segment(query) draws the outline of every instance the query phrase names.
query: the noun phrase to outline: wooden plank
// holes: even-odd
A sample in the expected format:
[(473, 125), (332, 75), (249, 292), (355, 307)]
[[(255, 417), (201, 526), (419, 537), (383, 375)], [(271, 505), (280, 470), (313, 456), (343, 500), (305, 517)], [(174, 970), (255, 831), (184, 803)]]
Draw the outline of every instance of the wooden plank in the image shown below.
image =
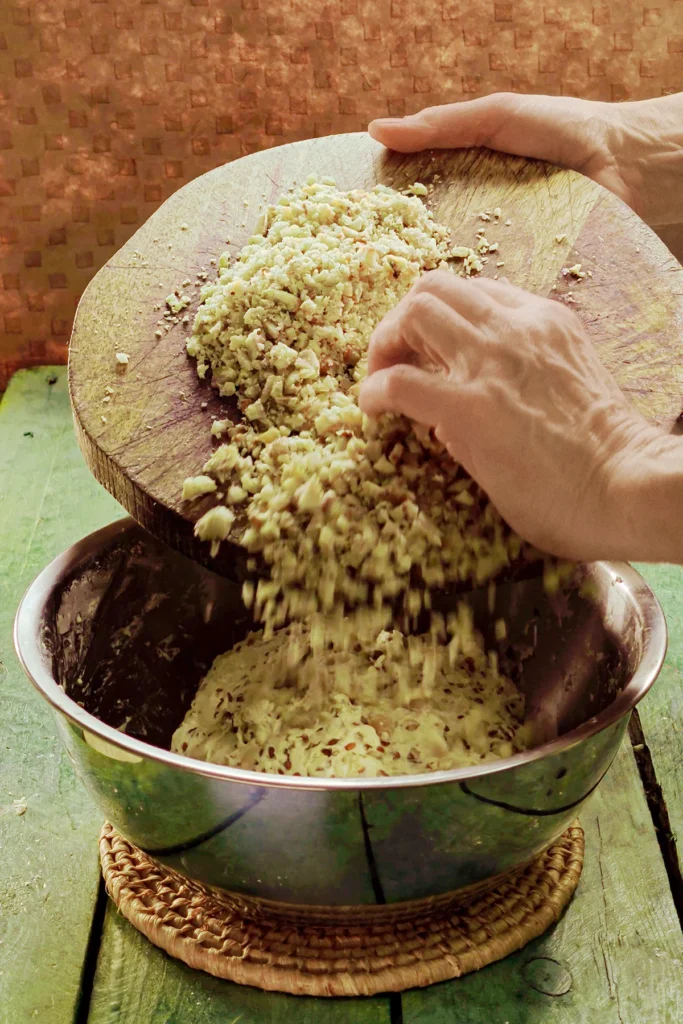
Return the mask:
[[(62, 1024), (73, 1021), (99, 875), (96, 843), (102, 818), (75, 777), (55, 733), (51, 712), (27, 680), (13, 654), (11, 635), (14, 613), (25, 588), (41, 568), (74, 540), (121, 514), (123, 509), (90, 478), (74, 439), (67, 392), (66, 371), (45, 369), (23, 371), (14, 376), (0, 405), (0, 689), (0, 858), (0, 1024), (24, 1024), (34, 1020)], [(26, 813), (16, 814), (14, 800), (26, 799)]]
[[(504, 222), (485, 224), (491, 241), (497, 241), (509, 280), (539, 293), (560, 295), (569, 289), (561, 268), (580, 262), (593, 275), (574, 287), (575, 308), (586, 321), (603, 360), (636, 405), (653, 421), (671, 426), (681, 409), (683, 290), (675, 285), (683, 270), (663, 244), (625, 205), (584, 176), (540, 163), (476, 150), (391, 155), (363, 133), (311, 140), (260, 152), (211, 171), (176, 192), (92, 280), (79, 305), (70, 348), (70, 383), (80, 443), (93, 473), (147, 529), (186, 554), (232, 576), (242, 553), (237, 545), (223, 544), (215, 561), (209, 559), (208, 546), (193, 539), (192, 525), (213, 501), (181, 502), (182, 479), (200, 471), (212, 449), (210, 417), (235, 414), (235, 403), (219, 399), (184, 351), (188, 325), (157, 328), (166, 296), (188, 278), (198, 284), (200, 273), (216, 273), (208, 262), (227, 247), (236, 252), (253, 232), (264, 193), (270, 202), (310, 172), (335, 177), (340, 188), (370, 187), (380, 181), (400, 188), (440, 172), (430, 199), (437, 219), (451, 227), (454, 241), (473, 245), (480, 210), (501, 206)], [(198, 287), (182, 289), (193, 297), (187, 312), (192, 323), (199, 301)], [(127, 368), (116, 364), (116, 351), (129, 353)], [(485, 273), (496, 274), (496, 261), (490, 260)], [(112, 400), (105, 404), (105, 387), (113, 390)], [(243, 525), (237, 524), (234, 539), (239, 542)]]
[(671, 853), (678, 857), (679, 871), (683, 871), (683, 569), (679, 566), (637, 566), (660, 599), (667, 621), (669, 637), (667, 658), (659, 678), (638, 709), (640, 720), (657, 781), (661, 789), (676, 847)]
[(586, 860), (576, 895), (558, 925), (514, 955), (475, 974), (430, 989), (405, 993), (403, 999), (403, 1024), (531, 1024), (676, 1024), (683, 1019), (683, 939), (630, 745), (625, 743), (605, 780), (580, 816), (586, 835)]
[(351, 1024), (390, 1024), (389, 998), (385, 997), (346, 1000), (297, 997), (264, 992), (217, 979), (171, 959), (141, 936), (110, 904), (107, 910), (102, 944), (97, 968), (88, 1024)]
[[(477, 973), (433, 988), (408, 992), (401, 997), (404, 1024), (573, 1024), (675, 1024), (683, 1014), (683, 989), (680, 982), (683, 944), (631, 748), (624, 745), (611, 771), (582, 816), (587, 840), (586, 864), (577, 895), (559, 925), (520, 952)], [(107, 915), (88, 1024), (232, 1024), (238, 1020), (241, 1024), (314, 1024), (384, 1024), (401, 1017), (389, 1015), (388, 999), (358, 1000), (309, 1000), (264, 993), (222, 982), (175, 962), (150, 945), (110, 905)]]
[[(12, 614), (25, 585), (44, 564), (68, 544), (122, 511), (88, 478), (73, 444), (62, 372), (54, 385), (47, 385), (48, 370), (18, 374), (0, 407), (0, 529), (4, 541), (0, 556), (0, 633), (2, 648), (0, 730), (9, 753), (0, 762), (0, 804), (27, 796), (27, 814), (0, 816), (3, 868), (0, 892), (0, 1023), (14, 1024), (35, 1019), (57, 1024), (72, 1020), (98, 874), (94, 841), (101, 820), (60, 754), (48, 712), (27, 685), (8, 648)], [(519, 1024), (571, 1024), (674, 1024), (683, 1014), (680, 972), (683, 950), (666, 880), (630, 750), (626, 748), (582, 817), (587, 833), (587, 860), (578, 895), (555, 930), (514, 956), (473, 976), (403, 997), (404, 1024)], [(90, 1024), (220, 1024), (273, 1022), (389, 1024), (388, 999), (347, 1002), (296, 1000), (229, 985), (187, 969), (153, 948), (109, 907), (91, 1007)], [(662, 679), (640, 710), (649, 736), (657, 724), (654, 697), (665, 690), (673, 700), (680, 670), (679, 616), (680, 570), (661, 567), (645, 571), (664, 603), (672, 635), (671, 652)], [(675, 704), (669, 721), (662, 724), (652, 745), (653, 759), (676, 775), (676, 754), (671, 741)], [(567, 984), (566, 970), (571, 974), (571, 988), (563, 995), (550, 996), (532, 988), (530, 982), (560, 992)]]

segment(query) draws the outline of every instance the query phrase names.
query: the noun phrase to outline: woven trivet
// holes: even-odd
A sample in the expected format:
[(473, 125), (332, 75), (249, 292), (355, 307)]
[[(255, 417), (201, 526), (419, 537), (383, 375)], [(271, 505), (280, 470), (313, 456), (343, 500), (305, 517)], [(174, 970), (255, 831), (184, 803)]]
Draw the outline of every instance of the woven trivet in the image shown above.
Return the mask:
[(390, 905), (381, 908), (381, 916), (359, 924), (358, 908), (350, 908), (346, 923), (293, 920), (291, 904), (278, 913), (279, 904), (209, 889), (165, 868), (120, 836), (111, 825), (105, 825), (100, 838), (100, 854), (107, 891), (123, 915), (148, 939), (174, 957), (218, 977), (267, 990), (314, 996), (361, 996), (425, 986), (474, 971), (517, 950), (542, 933), (559, 918), (577, 886), (583, 864), (584, 834), (576, 822), (544, 853), (524, 867), (496, 880), (493, 887), (460, 901), (456, 893), (452, 901), (415, 901), (415, 917), (407, 914), (412, 904), (400, 903), (394, 916)]

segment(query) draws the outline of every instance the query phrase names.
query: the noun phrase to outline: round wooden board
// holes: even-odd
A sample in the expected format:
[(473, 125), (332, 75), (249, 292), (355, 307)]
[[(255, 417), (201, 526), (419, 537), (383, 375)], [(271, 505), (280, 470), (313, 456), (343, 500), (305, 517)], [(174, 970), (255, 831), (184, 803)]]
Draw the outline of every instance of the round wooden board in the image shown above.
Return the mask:
[[(183, 291), (191, 295), (190, 325), (199, 303), (200, 275), (214, 276), (212, 261), (227, 249), (237, 252), (252, 234), (263, 202), (272, 203), (295, 182), (302, 183), (310, 173), (333, 176), (341, 189), (366, 188), (380, 182), (399, 188), (440, 175), (428, 200), (436, 218), (451, 227), (454, 244), (473, 244), (478, 227), (485, 227), (489, 241), (501, 244), (499, 253), (485, 268), (486, 275), (505, 274), (511, 282), (540, 294), (567, 299), (568, 288), (605, 364), (649, 421), (670, 429), (681, 412), (683, 313), (682, 268), (660, 240), (628, 207), (592, 181), (572, 171), (480, 150), (425, 152), (408, 156), (390, 153), (363, 133), (310, 140), (253, 154), (203, 175), (176, 192), (96, 275), (79, 303), (70, 346), (69, 383), (79, 443), (95, 478), (145, 527), (166, 542), (221, 573), (241, 575), (242, 553), (238, 545), (224, 544), (215, 561), (193, 535), (193, 524), (212, 502), (183, 503), (181, 493), (183, 478), (200, 472), (212, 449), (211, 420), (227, 416), (228, 403), (197, 377), (195, 361), (186, 356), (185, 342), (190, 326), (162, 324), (166, 296), (189, 279)], [(562, 269), (578, 263), (593, 276), (573, 285), (562, 274)], [(478, 213), (501, 207), (501, 221), (483, 224)], [(117, 365), (116, 352), (129, 354), (128, 366)]]

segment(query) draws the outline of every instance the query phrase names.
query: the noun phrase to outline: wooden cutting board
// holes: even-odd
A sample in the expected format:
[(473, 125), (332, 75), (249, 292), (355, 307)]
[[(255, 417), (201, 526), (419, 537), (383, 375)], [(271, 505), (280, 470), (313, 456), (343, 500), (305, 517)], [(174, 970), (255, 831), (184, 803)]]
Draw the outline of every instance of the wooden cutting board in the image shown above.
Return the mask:
[[(210, 499), (190, 504), (181, 500), (183, 478), (200, 472), (213, 447), (210, 431), (212, 417), (225, 418), (232, 406), (197, 377), (194, 360), (187, 356), (184, 343), (199, 303), (199, 286), (216, 274), (214, 261), (227, 249), (236, 253), (252, 234), (262, 207), (311, 174), (333, 176), (340, 188), (370, 187), (379, 182), (401, 188), (439, 176), (428, 199), (437, 219), (451, 227), (454, 244), (473, 245), (477, 229), (484, 227), (490, 242), (499, 242), (499, 253), (488, 262), (485, 275), (499, 274), (534, 292), (569, 301), (586, 324), (604, 362), (637, 407), (651, 421), (670, 430), (682, 409), (683, 323), (683, 269), (656, 236), (627, 206), (590, 180), (574, 172), (482, 150), (427, 152), (408, 156), (390, 153), (363, 133), (310, 140), (257, 153), (200, 176), (174, 194), (97, 274), (80, 299), (68, 356), (70, 389), (79, 444), (93, 474), (141, 524), (166, 542), (222, 573), (242, 575), (243, 554), (237, 545), (223, 544), (215, 561), (193, 535), (193, 523), (212, 503)], [(191, 296), (189, 325), (164, 321), (165, 298), (177, 288)], [(561, 271), (578, 263), (593, 275), (576, 284)], [(501, 207), (500, 220), (483, 223), (478, 214)], [(117, 351), (129, 355), (127, 366), (116, 362)]]

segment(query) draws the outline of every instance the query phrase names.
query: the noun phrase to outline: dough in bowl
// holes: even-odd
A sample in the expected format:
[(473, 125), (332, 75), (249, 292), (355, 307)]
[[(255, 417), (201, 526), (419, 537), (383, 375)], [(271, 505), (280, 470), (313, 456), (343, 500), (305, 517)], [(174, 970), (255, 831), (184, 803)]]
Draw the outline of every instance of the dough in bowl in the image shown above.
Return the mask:
[(529, 727), (524, 725), (524, 698), (514, 684), (498, 672), (495, 656), (487, 655), (477, 635), (462, 628), (450, 645), (429, 634), (405, 637), (400, 631), (383, 631), (370, 644), (352, 640), (343, 648), (328, 643), (324, 651), (315, 651), (309, 627), (294, 625), (276, 631), (268, 640), (258, 631), (215, 660), (200, 686), (193, 704), (173, 737), (172, 750), (193, 758), (267, 773), (326, 777), (391, 776), (440, 771), (510, 756), (530, 745)]

